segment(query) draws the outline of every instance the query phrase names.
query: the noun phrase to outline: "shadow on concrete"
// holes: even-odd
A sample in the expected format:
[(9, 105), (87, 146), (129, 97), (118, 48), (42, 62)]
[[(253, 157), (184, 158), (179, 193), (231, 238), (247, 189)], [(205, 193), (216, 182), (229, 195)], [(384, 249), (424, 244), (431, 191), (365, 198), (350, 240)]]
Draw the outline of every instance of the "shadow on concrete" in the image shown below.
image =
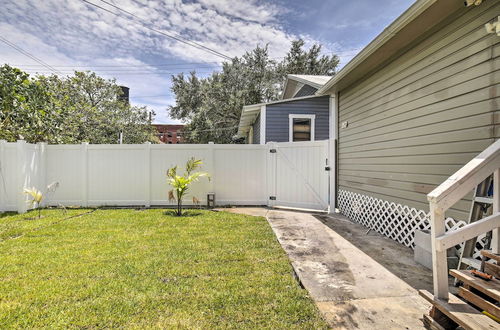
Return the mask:
[(341, 215), (317, 215), (316, 213), (315, 217), (373, 259), (383, 266), (392, 273), (417, 290), (424, 289), (432, 292), (433, 287), (432, 278), (432, 271), (416, 263), (413, 259), (413, 250), (388, 238), (368, 229), (361, 225), (353, 222)]

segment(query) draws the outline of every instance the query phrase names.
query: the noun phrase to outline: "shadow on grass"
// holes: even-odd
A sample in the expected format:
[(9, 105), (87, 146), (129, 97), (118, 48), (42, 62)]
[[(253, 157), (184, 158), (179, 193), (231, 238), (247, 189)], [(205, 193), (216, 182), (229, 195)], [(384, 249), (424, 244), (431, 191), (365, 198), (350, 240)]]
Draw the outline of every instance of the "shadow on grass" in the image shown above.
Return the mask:
[(172, 209), (169, 209), (164, 212), (165, 215), (175, 217), (193, 217), (202, 215), (202, 212), (199, 210), (183, 210), (182, 215), (180, 216), (178, 216), (176, 210)]
[(18, 213), (16, 212), (11, 212), (10, 211), (6, 212), (0, 213), (0, 218), (2, 218), (16, 215)]

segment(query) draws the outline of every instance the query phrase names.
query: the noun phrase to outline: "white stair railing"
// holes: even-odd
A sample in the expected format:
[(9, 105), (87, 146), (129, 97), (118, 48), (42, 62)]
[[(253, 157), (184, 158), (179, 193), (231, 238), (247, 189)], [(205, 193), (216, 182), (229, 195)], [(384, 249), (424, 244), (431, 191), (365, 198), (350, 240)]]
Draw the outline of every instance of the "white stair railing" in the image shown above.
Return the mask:
[[(499, 235), (500, 219), (500, 139), (486, 149), (427, 195), (430, 206), (431, 235), (432, 241), (434, 298), (448, 300), (448, 282), (447, 249), (479, 235), (493, 230), (492, 248), (494, 253), (499, 253), (500, 245)], [(457, 230), (446, 233), (445, 224), (445, 213), (448, 209), (474, 189), (493, 172), (494, 176), (493, 203), (492, 215), (463, 227)]]

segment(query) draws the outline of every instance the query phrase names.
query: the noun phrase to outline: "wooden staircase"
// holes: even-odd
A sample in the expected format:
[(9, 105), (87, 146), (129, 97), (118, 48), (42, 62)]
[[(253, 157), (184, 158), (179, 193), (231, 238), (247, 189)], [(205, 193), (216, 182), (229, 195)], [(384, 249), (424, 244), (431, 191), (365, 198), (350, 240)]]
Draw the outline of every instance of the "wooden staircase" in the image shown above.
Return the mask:
[[(500, 271), (500, 140), (498, 140), (427, 195), (429, 203), (430, 213), (433, 271), (434, 294), (421, 290), (419, 294), (433, 305), (429, 315), (424, 315), (424, 324), (430, 329), (500, 329), (499, 317), (500, 281), (499, 275)], [(475, 196), (474, 203), (492, 204), (491, 214), (468, 224), (459, 229), (447, 232), (445, 225), (445, 212), (474, 189), (482, 182), (493, 175), (492, 194), (487, 194), (488, 200), (475, 200), (479, 198), (487, 198), (482, 194)], [(474, 247), (474, 239), (479, 236), (488, 232), (492, 233), (491, 247), (492, 251), (482, 251), (484, 268), (479, 261), (472, 260), (468, 265), (465, 261), (473, 254), (464, 255), (461, 261), (465, 264), (463, 268), (472, 267), (478, 268), (494, 276), (491, 280), (486, 280), (480, 277), (476, 277), (470, 270), (461, 269), (448, 271), (447, 262), (447, 249), (465, 242), (471, 251)], [(455, 277), (462, 285), (458, 290), (458, 296), (449, 293), (448, 275)]]
[[(425, 290), (420, 290), (419, 294), (433, 305), (429, 315), (424, 315), (424, 323), (428, 329), (455, 329), (459, 326), (465, 329), (500, 329), (500, 324), (495, 320), (500, 320), (500, 309), (498, 305), (500, 301), (500, 279), (494, 278), (488, 281), (473, 275), (470, 270), (450, 270), (450, 275), (456, 278), (463, 285), (458, 288), (458, 297), (452, 294), (449, 295), (448, 301), (441, 299), (436, 299), (432, 294)], [(486, 251), (483, 255), (486, 255), (494, 261), (489, 264), (499, 267), (500, 255), (496, 255)]]

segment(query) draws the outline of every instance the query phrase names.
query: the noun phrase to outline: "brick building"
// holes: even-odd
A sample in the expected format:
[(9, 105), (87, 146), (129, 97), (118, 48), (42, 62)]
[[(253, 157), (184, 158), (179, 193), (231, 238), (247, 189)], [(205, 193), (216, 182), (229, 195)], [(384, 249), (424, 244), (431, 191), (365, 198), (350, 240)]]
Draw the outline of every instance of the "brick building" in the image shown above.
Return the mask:
[(183, 143), (182, 134), (182, 129), (184, 125), (164, 124), (153, 124), (157, 131), (157, 135), (161, 142), (167, 144), (176, 144)]

